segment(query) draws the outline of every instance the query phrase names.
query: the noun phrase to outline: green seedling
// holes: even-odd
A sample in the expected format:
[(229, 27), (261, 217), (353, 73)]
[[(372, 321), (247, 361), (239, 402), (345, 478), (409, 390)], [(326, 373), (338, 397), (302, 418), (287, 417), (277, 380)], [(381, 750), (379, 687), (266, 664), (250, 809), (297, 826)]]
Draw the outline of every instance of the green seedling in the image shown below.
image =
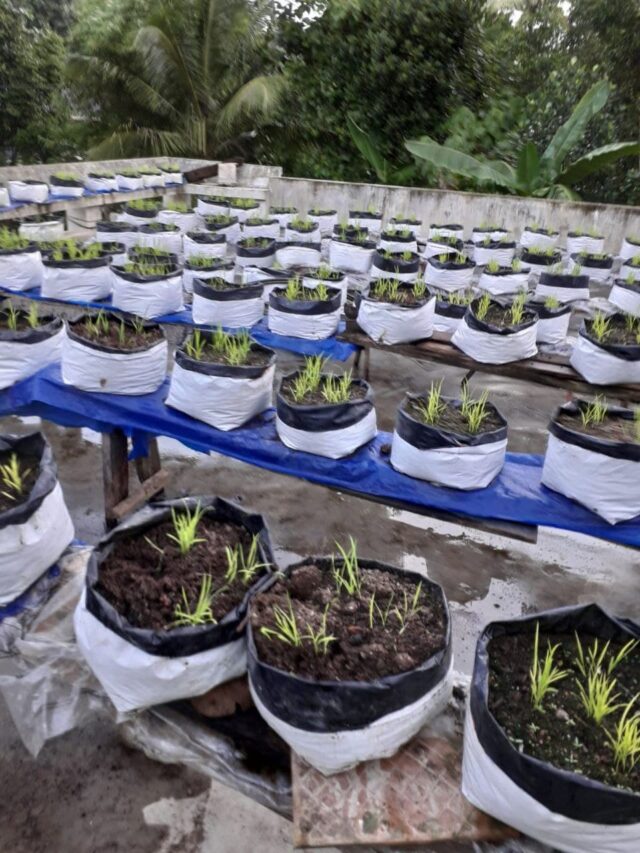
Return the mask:
[(569, 676), (569, 671), (560, 669), (553, 661), (560, 644), (551, 645), (548, 640), (547, 651), (543, 662), (540, 661), (539, 646), (539, 623), (536, 623), (533, 660), (529, 675), (532, 705), (536, 711), (542, 712), (544, 698), (550, 693), (555, 691), (554, 685)]
[(349, 549), (347, 550), (337, 542), (335, 543), (343, 562), (341, 566), (336, 566), (336, 556), (332, 557), (332, 571), (338, 593), (340, 593), (344, 590), (349, 596), (356, 597), (360, 597), (361, 587), (361, 581), (360, 572), (357, 554), (357, 544), (353, 537), (349, 537)]
[(582, 269), (579, 264), (575, 263), (574, 264), (572, 268), (569, 273), (571, 276), (576, 277), (582, 275)]
[(352, 379), (352, 371), (350, 370), (340, 377), (332, 375), (325, 377), (322, 390), (323, 399), (328, 403), (333, 404), (345, 403), (349, 401), (351, 393)]
[(60, 171), (55, 173), (51, 176), (59, 180), (68, 181), (73, 181), (77, 182), (82, 183), (80, 177), (76, 174), (69, 172)]
[(478, 320), (484, 320), (487, 314), (491, 304), (491, 297), (489, 293), (485, 293), (478, 301), (475, 310), (475, 314)]
[(168, 538), (177, 544), (181, 555), (186, 555), (196, 544), (206, 542), (206, 539), (197, 536), (197, 529), (205, 511), (198, 502), (192, 512), (187, 505), (179, 515), (172, 507), (171, 516), (174, 528), (174, 534), (168, 534)]
[(485, 268), (485, 272), (492, 274), (496, 273), (500, 271), (500, 264), (497, 260), (493, 259), (486, 264)]
[(191, 610), (187, 594), (184, 588), (182, 588), (182, 605), (176, 606), (174, 613), (174, 625), (177, 627), (189, 627), (200, 626), (206, 624), (217, 624), (217, 620), (214, 618), (211, 605), (215, 594), (212, 590), (212, 579), (210, 575), (203, 574), (199, 594), (194, 609)]
[(275, 604), (272, 611), (275, 624), (274, 628), (261, 627), (260, 632), (264, 637), (276, 639), (288, 645), (299, 647), (302, 643), (303, 637), (298, 627), (297, 621), (290, 596), (287, 592), (288, 608), (288, 612)]
[(419, 278), (414, 282), (413, 286), (413, 290), (414, 296), (418, 299), (424, 298), (427, 292), (427, 285), (423, 279)]
[(513, 299), (509, 313), (512, 325), (519, 325), (522, 321), (524, 317), (525, 309), (526, 293), (525, 292), (519, 294)]
[(191, 212), (192, 208), (185, 202), (175, 201), (171, 201), (166, 204), (166, 209), (173, 212), (185, 214)]
[(622, 714), (616, 726), (613, 734), (605, 729), (605, 734), (613, 752), (616, 769), (621, 772), (631, 772), (640, 758), (640, 712), (632, 713), (640, 694), (636, 694), (625, 706)]
[(101, 310), (93, 317), (86, 320), (85, 327), (90, 336), (99, 337), (102, 335), (107, 335), (109, 332), (109, 318), (103, 310)]
[(311, 625), (307, 622), (307, 632), (303, 638), (311, 641), (315, 655), (326, 654), (330, 645), (338, 639), (336, 637), (327, 633), (327, 619), (330, 606), (330, 601), (325, 607), (319, 628), (314, 630)]
[(589, 718), (599, 726), (606, 717), (620, 709), (622, 705), (616, 701), (620, 698), (620, 693), (614, 693), (616, 685), (616, 679), (612, 678), (603, 672), (590, 672), (586, 680), (586, 687), (578, 680), (577, 685), (582, 704)]
[(624, 282), (628, 285), (634, 285), (636, 281), (636, 279), (633, 273), (629, 272), (624, 280)]
[(369, 600), (369, 607), (368, 611), (369, 619), (369, 626), (372, 630), (377, 616), (383, 628), (385, 627), (391, 614), (394, 601), (394, 593), (390, 596), (384, 609), (380, 607), (376, 600), (374, 591)]
[(595, 425), (603, 423), (607, 414), (608, 408), (605, 397), (598, 395), (592, 401), (584, 406), (580, 410), (580, 414), (583, 427), (586, 428), (593, 424)]
[(415, 401), (415, 405), (424, 423), (428, 425), (433, 425), (437, 424), (446, 408), (446, 404), (441, 400), (441, 392), (443, 380), (436, 384), (432, 381), (428, 395), (424, 398)]
[(470, 396), (468, 384), (465, 382), (462, 387), (461, 414), (466, 421), (469, 432), (475, 434), (479, 431), (483, 423), (490, 414), (487, 408), (488, 402), (488, 390), (484, 391), (478, 400), (473, 400)]
[(24, 238), (20, 237), (18, 233), (10, 230), (6, 227), (2, 227), (0, 230), (0, 249), (5, 251), (26, 249), (29, 245), (29, 240)]
[(241, 209), (246, 209), (246, 210), (254, 208), (259, 207), (260, 203), (258, 200), (250, 198), (234, 198), (230, 200), (230, 206)]
[(306, 358), (303, 370), (298, 373), (291, 385), (291, 391), (295, 401), (300, 402), (309, 394), (315, 393), (318, 389), (320, 385), (322, 377), (322, 372), (326, 364), (326, 360), (321, 355)]
[(128, 202), (127, 205), (130, 209), (148, 212), (152, 211), (156, 212), (160, 210), (160, 203), (151, 199), (135, 199)]
[(586, 679), (590, 675), (605, 672), (609, 675), (640, 645), (640, 641), (630, 640), (615, 654), (606, 659), (610, 644), (609, 640), (600, 647), (600, 641), (596, 638), (585, 654), (582, 644), (576, 631), (575, 636), (577, 650), (576, 665), (582, 676)]
[(512, 271), (516, 273), (521, 271), (522, 267), (522, 262), (517, 258), (513, 258), (511, 263), (511, 267)]
[(207, 348), (207, 342), (200, 329), (196, 328), (185, 343), (185, 351), (188, 356), (193, 359), (199, 361), (203, 359)]
[(0, 465), (0, 478), (3, 488), (0, 493), (10, 501), (15, 501), (23, 494), (25, 486), (25, 479), (29, 474), (31, 469), (22, 470), (18, 457), (16, 453), (12, 453), (9, 458), (9, 462)]
[(324, 282), (320, 282), (314, 290), (314, 294), (317, 300), (323, 302), (328, 301), (329, 297), (329, 291), (327, 286)]
[(634, 418), (635, 438), (636, 442), (640, 444), (640, 406), (634, 410)]
[(12, 304), (7, 307), (7, 318), (6, 323), (9, 330), (13, 331), (17, 331), (19, 315), (20, 312), (16, 310)]
[(126, 339), (126, 326), (123, 320), (120, 320), (117, 331), (118, 341), (122, 347), (125, 343)]
[(240, 365), (246, 362), (250, 352), (252, 343), (250, 335), (248, 331), (244, 330), (234, 335), (228, 335), (225, 350), (226, 360), (229, 365)]
[(35, 329), (39, 326), (39, 318), (37, 305), (34, 303), (32, 303), (27, 314), (27, 322), (30, 328)]
[(259, 545), (259, 537), (256, 533), (252, 538), (249, 549), (245, 555), (242, 545), (239, 543), (233, 548), (226, 546), (225, 550), (227, 562), (227, 569), (225, 575), (225, 580), (227, 584), (233, 584), (239, 577), (242, 583), (246, 586), (250, 585), (261, 570), (269, 565), (259, 561), (258, 557)]
[(399, 633), (401, 636), (408, 626), (410, 622), (422, 608), (419, 602), (422, 589), (422, 582), (419, 582), (414, 593), (413, 597), (409, 598), (406, 591), (404, 591), (403, 603), (400, 607), (396, 606), (392, 612), (398, 620), (401, 627)]
[(545, 298), (544, 303), (544, 307), (549, 310), (554, 310), (560, 308), (561, 304), (557, 297), (550, 295)]
[(286, 299), (291, 301), (299, 299), (301, 295), (302, 288), (300, 280), (297, 276), (288, 280), (284, 295)]

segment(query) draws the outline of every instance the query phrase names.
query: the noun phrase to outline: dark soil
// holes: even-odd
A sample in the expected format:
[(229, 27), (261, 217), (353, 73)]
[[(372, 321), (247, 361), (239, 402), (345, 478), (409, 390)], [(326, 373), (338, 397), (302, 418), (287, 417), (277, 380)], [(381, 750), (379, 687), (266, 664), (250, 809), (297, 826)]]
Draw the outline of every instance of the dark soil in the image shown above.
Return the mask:
[[(608, 344), (638, 345), (637, 336), (640, 329), (638, 323), (632, 330), (627, 327), (625, 316), (621, 314), (617, 314), (610, 317), (609, 329), (601, 343)], [(598, 340), (591, 330), (591, 320), (585, 320), (585, 328), (594, 340)]]
[(226, 280), (220, 277), (214, 277), (212, 278), (202, 279), (201, 283), (214, 290), (221, 291), (226, 291), (233, 290), (238, 288), (238, 284)]
[(321, 275), (318, 269), (313, 269), (304, 272), (305, 277), (317, 279), (320, 281), (331, 282), (340, 282), (345, 277), (345, 273), (337, 270), (332, 270)]
[(376, 288), (373, 282), (367, 297), (372, 301), (383, 303), (396, 304), (405, 307), (417, 307), (422, 304), (430, 296), (427, 292), (423, 297), (417, 298), (414, 293), (413, 289), (410, 285), (400, 286), (397, 292), (396, 298), (392, 300), (387, 294), (378, 295)]
[[(28, 316), (27, 312), (21, 311), (16, 311), (16, 327), (15, 331), (26, 331), (32, 328), (28, 321)], [(7, 321), (9, 316), (7, 312), (0, 312), (0, 324), (3, 328), (11, 331)], [(53, 320), (52, 316), (47, 318), (39, 318), (37, 329)]]
[(602, 423), (591, 423), (585, 428), (580, 415), (573, 415), (568, 412), (561, 412), (557, 419), (559, 424), (575, 432), (604, 439), (612, 442), (633, 443), (640, 444), (640, 429), (636, 429), (636, 425), (633, 420), (621, 418), (613, 413), (607, 415)]
[[(267, 366), (272, 358), (270, 353), (256, 347), (252, 347), (249, 352), (245, 361), (240, 365), (234, 366)], [(229, 365), (226, 355), (217, 350), (212, 347), (207, 347), (199, 361), (206, 363), (225, 365)], [(183, 350), (187, 356), (189, 355), (183, 347)]]
[[(447, 432), (468, 435), (479, 435), (499, 429), (504, 425), (495, 411), (487, 405), (487, 416), (483, 422), (480, 430), (474, 434), (470, 431), (466, 420), (463, 416), (460, 409), (443, 400), (445, 407), (437, 423), (434, 427)], [(422, 416), (415, 400), (411, 399), (407, 402), (406, 411), (419, 422), (423, 422)]]
[(100, 344), (124, 351), (148, 347), (164, 338), (163, 332), (160, 327), (152, 327), (148, 329), (144, 329), (139, 332), (125, 324), (125, 339), (123, 343), (119, 340), (120, 320), (110, 319), (108, 332), (102, 332), (97, 336), (91, 332), (86, 320), (77, 323), (71, 327), (73, 332), (87, 341)]
[[(18, 460), (23, 480), (23, 488), (21, 494), (16, 494), (6, 486), (0, 474), (0, 513), (16, 507), (25, 502), (34, 486), (39, 474), (39, 469), (40, 459), (36, 456), (19, 455)], [(12, 451), (0, 452), (0, 465), (5, 465), (11, 462)], [(16, 495), (14, 500), (3, 493), (6, 492), (10, 495)]]
[[(503, 328), (516, 327), (516, 325), (512, 322), (510, 314), (510, 307), (504, 307), (492, 302), (482, 322)], [(531, 321), (535, 316), (531, 311), (525, 310), (522, 321), (517, 326), (523, 325)]]
[[(574, 772), (605, 784), (640, 792), (640, 763), (630, 772), (624, 773), (616, 769), (613, 762), (613, 754), (602, 728), (587, 718), (575, 682), (582, 678), (576, 665), (576, 642), (573, 634), (540, 635), (539, 657), (545, 658), (548, 639), (552, 644), (561, 643), (553, 662), (562, 669), (570, 671), (570, 675), (555, 685), (557, 691), (544, 697), (542, 713), (532, 707), (529, 672), (533, 661), (534, 638), (532, 634), (494, 638), (490, 643), (489, 709), (516, 748), (531, 756), (568, 771)], [(613, 676), (617, 679), (615, 692), (620, 694), (619, 702), (628, 703), (640, 689), (640, 646), (636, 648), (616, 669)], [(606, 727), (612, 734), (620, 715), (620, 710), (603, 719)], [(593, 637), (584, 635), (580, 638), (585, 654), (594, 641)], [(614, 654), (620, 649), (620, 645), (612, 643), (608, 651)]]
[[(207, 540), (193, 546), (187, 555), (181, 555), (177, 546), (167, 535), (173, 533), (173, 525), (170, 520), (135, 536), (117, 541), (108, 557), (100, 566), (96, 589), (132, 626), (156, 630), (166, 630), (174, 626), (176, 606), (183, 606), (182, 589), (186, 592), (192, 611), (200, 593), (203, 575), (208, 574), (212, 577), (212, 590), (217, 591), (212, 600), (212, 613), (218, 622), (243, 600), (248, 588), (238, 579), (226, 588), (224, 577), (227, 568), (225, 546), (233, 548), (240, 542), (246, 554), (251, 544), (251, 536), (244, 528), (227, 522), (207, 520), (206, 515), (198, 526), (198, 536)], [(163, 556), (146, 541), (145, 537), (165, 551)]]
[[(313, 302), (328, 301), (335, 296), (335, 292), (330, 292), (327, 300), (320, 300), (316, 289), (312, 288), (300, 287), (296, 299), (292, 300), (286, 300), (291, 302), (302, 301), (309, 301)], [(281, 291), (276, 291), (276, 295), (283, 299), (287, 299), (284, 287)]]
[[(410, 603), (418, 586), (412, 579), (380, 570), (361, 569), (361, 593), (359, 598), (337, 593), (331, 573), (314, 564), (296, 569), (290, 578), (279, 580), (269, 591), (253, 598), (250, 616), (260, 660), (281, 670), (317, 680), (354, 681), (372, 681), (377, 678), (408, 671), (419, 665), (444, 647), (445, 614), (442, 599), (423, 587), (418, 612), (407, 621), (405, 631), (400, 634), (401, 622), (391, 613), (384, 626), (377, 614), (370, 628), (369, 606), (372, 595), (383, 613), (391, 600), (391, 608), (404, 605), (405, 592)], [(325, 609), (328, 604), (326, 632), (337, 639), (328, 646), (327, 654), (316, 654), (310, 641), (305, 639), (297, 648), (261, 634), (260, 627), (274, 627), (273, 607), (278, 606), (288, 612), (288, 592), (300, 632), (306, 634), (309, 625), (314, 631), (320, 628)]]
[[(324, 376), (318, 389), (313, 392), (306, 395), (302, 401), (296, 401), (292, 393), (293, 379), (284, 379), (281, 388), (281, 392), (286, 401), (292, 405), (328, 405), (322, 394), (325, 382)], [(367, 389), (360, 385), (354, 383), (351, 385), (349, 401), (364, 400), (367, 395)]]

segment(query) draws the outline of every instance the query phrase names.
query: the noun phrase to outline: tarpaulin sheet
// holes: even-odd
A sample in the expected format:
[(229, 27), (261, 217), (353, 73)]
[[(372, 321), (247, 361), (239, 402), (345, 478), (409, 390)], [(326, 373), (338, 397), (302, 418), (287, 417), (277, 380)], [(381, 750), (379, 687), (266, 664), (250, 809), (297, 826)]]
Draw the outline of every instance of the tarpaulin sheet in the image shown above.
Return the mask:
[(164, 406), (168, 390), (168, 380), (156, 393), (135, 397), (83, 393), (62, 383), (59, 365), (51, 365), (28, 379), (0, 392), (0, 416), (13, 414), (38, 416), (64, 426), (88, 427), (100, 432), (108, 432), (119, 427), (134, 440), (134, 455), (144, 453), (148, 435), (173, 437), (196, 451), (219, 453), (270, 470), (385, 503), (405, 505), (418, 512), (434, 510), (485, 519), (491, 519), (536, 526), (541, 525), (574, 531), (640, 548), (640, 518), (611, 526), (586, 509), (541, 485), (542, 456), (508, 453), (503, 471), (488, 488), (463, 492), (431, 485), (394, 471), (382, 449), (391, 442), (391, 434), (381, 433), (370, 443), (346, 459), (336, 461), (286, 448), (276, 437), (273, 409), (256, 418), (241, 429), (223, 432)]
[[(356, 345), (338, 340), (335, 336), (322, 340), (310, 340), (274, 334), (268, 330), (266, 317), (251, 329), (251, 334), (258, 343), (271, 348), (284, 350), (306, 356), (321, 355), (337, 361), (345, 361), (358, 350)], [(0, 284), (0, 294), (12, 295), (44, 302), (81, 307), (118, 311), (119, 309), (112, 307), (110, 298), (99, 301), (85, 301), (59, 300), (42, 296), (40, 287), (26, 291), (15, 291)], [(159, 323), (193, 326), (193, 322), (191, 309), (187, 308), (182, 311), (161, 316), (153, 319)], [(338, 333), (344, 331), (346, 323), (340, 322)]]

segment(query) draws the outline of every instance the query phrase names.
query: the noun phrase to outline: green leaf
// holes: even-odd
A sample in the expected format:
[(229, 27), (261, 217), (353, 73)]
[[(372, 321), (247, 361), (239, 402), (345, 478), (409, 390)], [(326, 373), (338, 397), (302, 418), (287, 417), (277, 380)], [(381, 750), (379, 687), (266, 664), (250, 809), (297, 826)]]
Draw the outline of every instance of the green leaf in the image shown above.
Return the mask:
[(581, 200), (580, 195), (567, 186), (560, 184), (555, 184), (543, 187), (542, 187), (534, 191), (532, 195), (536, 197), (540, 197), (558, 199), (577, 201)]
[(521, 150), (519, 155), (517, 167), (517, 180), (521, 189), (527, 192), (531, 192), (539, 177), (540, 171), (540, 166), (537, 148), (533, 142), (529, 141)]
[(541, 158), (541, 166), (551, 169), (555, 175), (561, 170), (563, 162), (571, 150), (580, 140), (589, 122), (605, 105), (609, 96), (609, 84), (603, 80), (593, 85), (577, 104), (568, 120), (558, 129)]
[(364, 158), (373, 168), (379, 180), (383, 183), (387, 183), (389, 175), (389, 164), (381, 153), (373, 137), (361, 128), (350, 113), (347, 117), (348, 127), (352, 138), (356, 146)]
[(603, 168), (621, 158), (640, 154), (640, 143), (634, 142), (619, 142), (607, 145), (591, 151), (568, 166), (557, 178), (558, 182), (570, 185)]
[(484, 182), (490, 182), (513, 191), (517, 189), (515, 174), (512, 168), (507, 164), (500, 161), (481, 161), (471, 156), (439, 144), (425, 137), (423, 140), (411, 140), (405, 142), (405, 147), (415, 156), (428, 162), (436, 168), (451, 171), (458, 175)]

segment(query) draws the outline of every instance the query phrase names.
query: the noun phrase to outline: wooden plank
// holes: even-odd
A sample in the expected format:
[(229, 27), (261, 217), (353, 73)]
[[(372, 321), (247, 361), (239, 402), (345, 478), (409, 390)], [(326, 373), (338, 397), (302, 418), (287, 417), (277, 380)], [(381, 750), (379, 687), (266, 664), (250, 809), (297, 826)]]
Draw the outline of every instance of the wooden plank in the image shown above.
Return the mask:
[(115, 508), (128, 497), (129, 487), (128, 448), (127, 438), (121, 429), (116, 429), (111, 432), (102, 434), (103, 483), (104, 489), (104, 507), (107, 526), (113, 526), (117, 519)]
[(111, 510), (111, 518), (114, 522), (118, 522), (131, 513), (140, 508), (152, 497), (163, 491), (169, 479), (169, 473), (165, 470), (159, 470), (154, 474), (143, 482), (139, 488), (134, 492), (126, 497), (114, 506)]
[(158, 445), (158, 441), (156, 437), (151, 437), (148, 441), (148, 446), (147, 455), (136, 458), (135, 465), (139, 481), (143, 482), (151, 477), (156, 473), (161, 470), (161, 462)]
[(186, 183), (195, 183), (218, 175), (218, 164), (217, 162), (210, 165), (200, 167), (184, 172), (184, 178)]

